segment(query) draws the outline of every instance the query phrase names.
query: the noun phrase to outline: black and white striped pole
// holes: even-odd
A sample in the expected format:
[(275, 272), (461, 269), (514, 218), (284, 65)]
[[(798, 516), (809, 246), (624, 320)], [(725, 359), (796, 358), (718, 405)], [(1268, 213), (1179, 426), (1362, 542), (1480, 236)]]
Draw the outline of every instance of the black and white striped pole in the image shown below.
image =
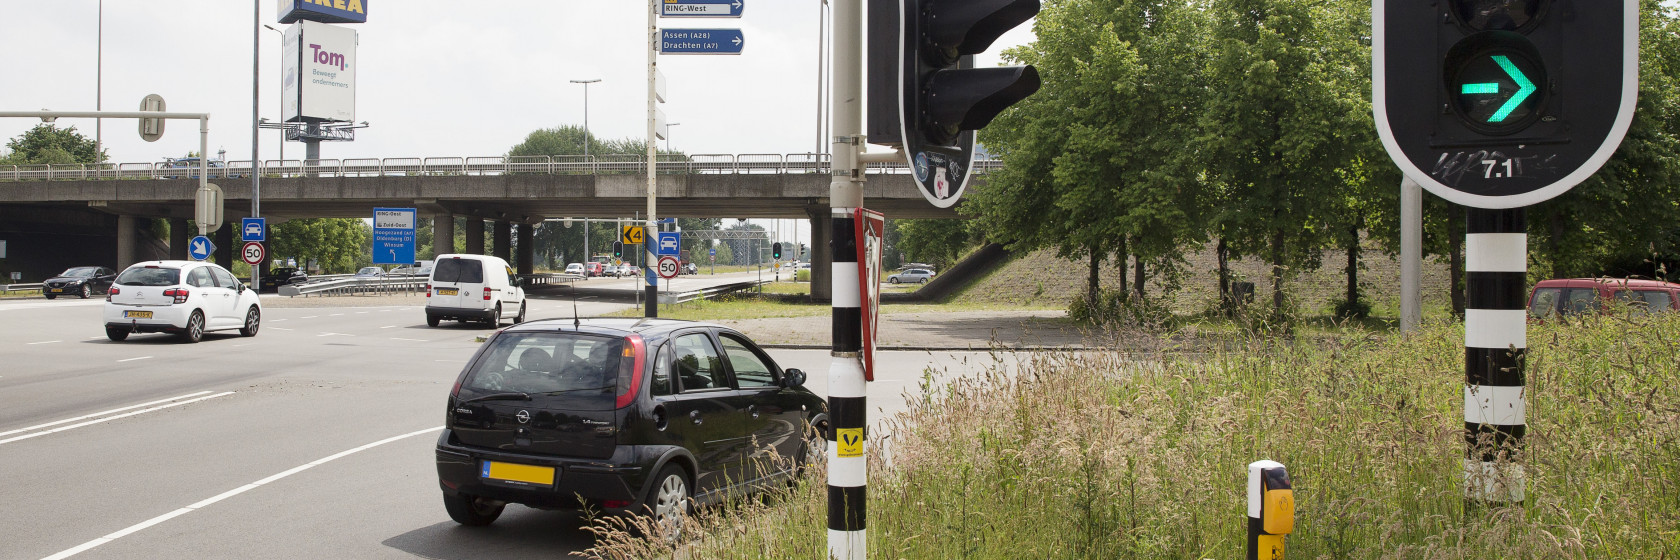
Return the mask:
[(1525, 381), (1527, 272), (1526, 210), (1522, 208), (1494, 210), (1467, 208), (1465, 344), (1466, 382), (1464, 392), (1465, 438), (1467, 446), (1464, 462), (1465, 499), (1486, 504), (1517, 503), (1524, 502), (1524, 473), (1520, 458), (1526, 425)]
[(862, 348), (861, 298), (857, 272), (858, 252), (853, 213), (863, 206), (864, 165), (860, 160), (864, 144), (862, 134), (862, 0), (834, 0), (833, 5), (833, 117), (832, 170), (830, 190), (831, 224), (830, 244), (831, 264), (832, 345), (828, 380), (829, 428), (827, 508), (828, 556), (840, 560), (864, 560), (867, 555), (867, 434), (866, 381), (860, 356)]
[(1275, 461), (1261, 460), (1248, 464), (1247, 489), (1247, 517), (1246, 560), (1284, 560), (1285, 536), (1293, 532), (1295, 501), (1289, 477), (1285, 466)]

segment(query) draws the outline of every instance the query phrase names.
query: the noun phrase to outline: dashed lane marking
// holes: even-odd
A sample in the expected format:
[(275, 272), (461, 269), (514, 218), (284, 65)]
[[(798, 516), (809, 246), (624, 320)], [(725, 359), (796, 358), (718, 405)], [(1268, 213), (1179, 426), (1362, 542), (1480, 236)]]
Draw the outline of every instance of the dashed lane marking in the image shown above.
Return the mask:
[(145, 356), (132, 358), (127, 359), (117, 360), (118, 363), (122, 363), (141, 360), (151, 359), (154, 356)]

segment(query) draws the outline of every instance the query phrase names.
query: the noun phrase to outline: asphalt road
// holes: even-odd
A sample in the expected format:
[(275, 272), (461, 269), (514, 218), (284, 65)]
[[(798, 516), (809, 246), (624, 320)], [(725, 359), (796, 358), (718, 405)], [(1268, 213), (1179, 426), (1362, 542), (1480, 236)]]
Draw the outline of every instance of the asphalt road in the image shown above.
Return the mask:
[[(136, 335), (121, 344), (108, 341), (101, 330), (101, 300), (0, 300), (0, 495), (0, 559), (100, 558), (555, 558), (592, 545), (576, 514), (512, 507), (489, 529), (465, 529), (450, 521), (441, 504), (432, 455), (449, 387), (487, 329), (450, 324), (427, 329), (420, 307), (269, 308), (258, 337), (210, 332), (200, 344), (184, 344), (167, 335)], [(900, 409), (929, 364), (948, 375), (963, 375), (984, 361), (973, 354), (883, 353), (881, 372), (870, 390), (873, 420)], [(770, 351), (780, 365), (807, 370), (812, 391), (826, 393), (827, 351)], [(532, 299), (531, 317), (571, 317), (571, 301)], [(577, 305), (584, 316), (622, 309), (624, 305), (587, 299)]]

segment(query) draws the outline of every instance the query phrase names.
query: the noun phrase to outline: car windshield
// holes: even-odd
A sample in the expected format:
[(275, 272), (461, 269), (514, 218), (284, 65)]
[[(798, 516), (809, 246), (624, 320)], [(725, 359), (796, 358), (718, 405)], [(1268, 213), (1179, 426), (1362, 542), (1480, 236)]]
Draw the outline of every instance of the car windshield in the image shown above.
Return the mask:
[(59, 277), (91, 277), (96, 275), (98, 268), (96, 267), (78, 267), (69, 269), (62, 273)]
[(480, 283), (484, 281), (482, 268), (477, 261), (465, 259), (453, 258), (439, 261), (433, 270), (433, 279), (437, 282)]
[(617, 383), (618, 370), (625, 351), (625, 340), (577, 333), (543, 333), (507, 333), (497, 337), (483, 358), (466, 379), (462, 387), (476, 393), (519, 392), (533, 395), (552, 394), (583, 394), (596, 393), (611, 398)]
[(180, 275), (180, 269), (157, 267), (136, 267), (125, 270), (116, 280), (118, 285), (138, 286), (172, 286), (179, 283)]

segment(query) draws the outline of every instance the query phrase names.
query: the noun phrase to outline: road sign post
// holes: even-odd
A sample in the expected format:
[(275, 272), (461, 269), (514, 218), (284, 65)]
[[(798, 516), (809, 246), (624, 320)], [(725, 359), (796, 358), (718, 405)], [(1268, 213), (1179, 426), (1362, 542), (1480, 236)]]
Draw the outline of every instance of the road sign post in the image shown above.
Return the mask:
[(1605, 1), (1583, 10), (1554, 0), (1509, 0), (1492, 9), (1479, 0), (1424, 2), (1376, 0), (1373, 6), (1373, 110), (1382, 144), (1407, 178), (1448, 201), (1467, 206), (1464, 425), (1465, 450), (1463, 492), (1468, 503), (1517, 504), (1524, 502), (1523, 440), (1526, 434), (1526, 207), (1557, 197), (1598, 171), (1615, 152), (1631, 124), (1638, 89), (1639, 3), (1635, 0)]

